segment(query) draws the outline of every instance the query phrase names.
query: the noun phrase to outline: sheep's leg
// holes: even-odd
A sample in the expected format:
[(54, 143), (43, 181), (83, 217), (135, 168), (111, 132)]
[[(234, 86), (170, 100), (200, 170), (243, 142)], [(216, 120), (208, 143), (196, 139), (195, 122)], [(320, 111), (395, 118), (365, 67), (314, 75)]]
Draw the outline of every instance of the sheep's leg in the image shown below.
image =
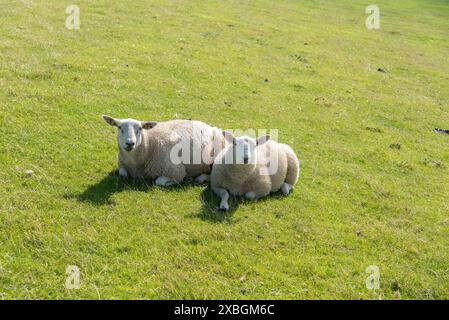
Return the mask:
[(290, 191), (292, 190), (293, 186), (285, 182), (284, 182), (281, 187), (281, 191), (285, 196), (289, 195)]
[(213, 190), (221, 199), (220, 205), (219, 208), (220, 210), (227, 211), (229, 210), (229, 203), (228, 205), (229, 194), (227, 191), (227, 190), (220, 188), (213, 188)]
[(119, 170), (119, 176), (123, 178), (127, 178), (129, 175), (127, 171), (124, 167), (120, 167)]
[(256, 193), (252, 191), (250, 192), (245, 193), (244, 197), (249, 200), (255, 200), (257, 197)]
[[(179, 165), (174, 165), (169, 158), (161, 161), (158, 170), (162, 175), (159, 176), (155, 179), (155, 184), (159, 186), (164, 186), (166, 187), (178, 184), (183, 181), (186, 175), (186, 171), (185, 166), (181, 164)], [(145, 173), (148, 177), (153, 175), (151, 172), (153, 168), (149, 167)], [(168, 175), (164, 175), (164, 173)]]
[(202, 174), (198, 176), (195, 179), (195, 183), (202, 184), (202, 183), (210, 181), (210, 175), (208, 174)]
[(155, 180), (155, 184), (159, 186), (166, 186), (164, 187), (170, 186), (176, 184), (176, 181), (170, 179), (170, 178), (164, 176), (160, 176)]

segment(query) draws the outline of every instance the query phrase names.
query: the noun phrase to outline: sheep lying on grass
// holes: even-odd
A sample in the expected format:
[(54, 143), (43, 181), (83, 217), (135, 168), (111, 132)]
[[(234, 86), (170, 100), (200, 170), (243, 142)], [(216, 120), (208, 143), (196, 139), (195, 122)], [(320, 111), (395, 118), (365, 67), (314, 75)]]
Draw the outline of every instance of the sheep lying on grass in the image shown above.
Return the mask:
[(127, 177), (156, 179), (155, 184), (162, 186), (169, 186), (181, 182), (187, 177), (196, 177), (195, 181), (199, 184), (209, 180), (211, 168), (214, 157), (224, 145), (224, 138), (220, 130), (199, 121), (183, 120), (175, 120), (164, 122), (143, 122), (131, 119), (115, 119), (108, 116), (102, 116), (106, 123), (118, 127), (118, 144), (119, 148), (118, 163), (120, 176)]
[(280, 189), (284, 195), (288, 195), (298, 179), (299, 173), (299, 162), (293, 150), (287, 145), (278, 143), (269, 139), (269, 135), (260, 137), (256, 140), (246, 136), (234, 138), (231, 133), (224, 131), (223, 134), (228, 142), (227, 147), (218, 154), (214, 161), (211, 176), (211, 188), (221, 199), (220, 210), (229, 210), (228, 199), (230, 194), (241, 196), (241, 195), (250, 200), (254, 200), (268, 195)]

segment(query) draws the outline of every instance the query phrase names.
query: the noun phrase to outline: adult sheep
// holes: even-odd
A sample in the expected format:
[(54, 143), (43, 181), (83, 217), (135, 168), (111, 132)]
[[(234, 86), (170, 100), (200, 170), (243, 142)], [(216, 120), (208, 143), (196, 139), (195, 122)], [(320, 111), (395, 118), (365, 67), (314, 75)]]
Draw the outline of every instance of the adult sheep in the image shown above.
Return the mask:
[(118, 128), (117, 140), (119, 152), (118, 156), (119, 176), (127, 177), (155, 179), (156, 185), (167, 186), (182, 182), (186, 177), (195, 177), (198, 184), (209, 180), (211, 168), (214, 157), (225, 144), (221, 130), (199, 121), (183, 120), (173, 120), (164, 122), (142, 121), (131, 119), (117, 119), (107, 116), (103, 116), (104, 121), (110, 125)]
[(290, 146), (272, 141), (269, 136), (261, 136), (257, 140), (245, 136), (234, 138), (231, 133), (224, 131), (223, 134), (228, 142), (227, 147), (222, 150), (215, 158), (211, 174), (211, 188), (221, 199), (220, 210), (229, 210), (228, 200), (229, 193), (239, 196), (243, 196), (251, 201), (268, 195), (273, 192), (281, 190), (284, 195), (288, 195), (297, 181), (299, 176), (299, 161), (294, 152)]

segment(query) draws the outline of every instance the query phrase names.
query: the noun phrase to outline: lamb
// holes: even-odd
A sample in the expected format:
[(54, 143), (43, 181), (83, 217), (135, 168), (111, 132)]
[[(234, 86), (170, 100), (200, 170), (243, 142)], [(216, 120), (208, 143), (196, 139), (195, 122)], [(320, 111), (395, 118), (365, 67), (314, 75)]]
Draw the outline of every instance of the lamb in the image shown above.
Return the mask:
[(219, 129), (199, 121), (183, 120), (175, 120), (163, 122), (141, 121), (130, 119), (117, 119), (107, 116), (103, 116), (104, 121), (110, 125), (118, 127), (118, 136), (117, 136), (119, 151), (118, 157), (119, 175), (125, 177), (155, 179), (155, 184), (161, 186), (169, 186), (180, 182), (189, 177), (195, 177), (195, 182), (200, 183), (209, 181), (211, 168), (214, 158), (225, 145), (224, 137)]
[(290, 146), (272, 141), (268, 135), (259, 137), (257, 140), (245, 136), (234, 138), (230, 132), (222, 131), (228, 144), (215, 158), (211, 174), (211, 188), (221, 199), (219, 209), (227, 211), (229, 207), (228, 203), (229, 193), (239, 196), (243, 196), (249, 200), (256, 200), (280, 189), (283, 194), (287, 196), (290, 192), (297, 181), (299, 176), (299, 161), (294, 152)]

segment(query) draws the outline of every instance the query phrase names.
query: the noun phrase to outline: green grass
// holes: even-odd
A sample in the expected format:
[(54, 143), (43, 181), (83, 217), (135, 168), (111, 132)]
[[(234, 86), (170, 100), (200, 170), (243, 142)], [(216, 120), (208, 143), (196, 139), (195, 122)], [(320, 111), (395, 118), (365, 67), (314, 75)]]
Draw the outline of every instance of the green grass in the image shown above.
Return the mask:
[[(0, 298), (119, 298), (156, 299), (183, 298), (392, 299), (398, 290), (403, 299), (449, 299), (449, 136), (432, 132), (435, 127), (449, 128), (449, 2), (441, 0), (375, 0), (381, 11), (381, 30), (368, 31), (365, 27), (367, 1), (120, 1), (75, 1), (81, 11), (81, 29), (73, 32), (65, 28), (65, 8), (70, 2), (54, 1), (0, 1)], [(234, 212), (226, 214), (216, 211), (219, 199), (205, 186), (187, 185), (167, 190), (141, 182), (121, 181), (116, 172), (116, 141), (114, 129), (102, 122), (100, 114), (158, 121), (180, 118), (194, 118), (222, 128), (279, 128), (279, 140), (292, 146), (301, 160), (301, 178), (293, 194), (287, 198), (276, 196), (254, 203), (233, 199)], [(67, 265), (77, 265), (82, 273), (80, 290), (65, 289)], [(365, 285), (368, 265), (380, 267), (380, 290), (368, 290)], [(26, 177), (25, 170), (34, 170), (32, 177)]]

